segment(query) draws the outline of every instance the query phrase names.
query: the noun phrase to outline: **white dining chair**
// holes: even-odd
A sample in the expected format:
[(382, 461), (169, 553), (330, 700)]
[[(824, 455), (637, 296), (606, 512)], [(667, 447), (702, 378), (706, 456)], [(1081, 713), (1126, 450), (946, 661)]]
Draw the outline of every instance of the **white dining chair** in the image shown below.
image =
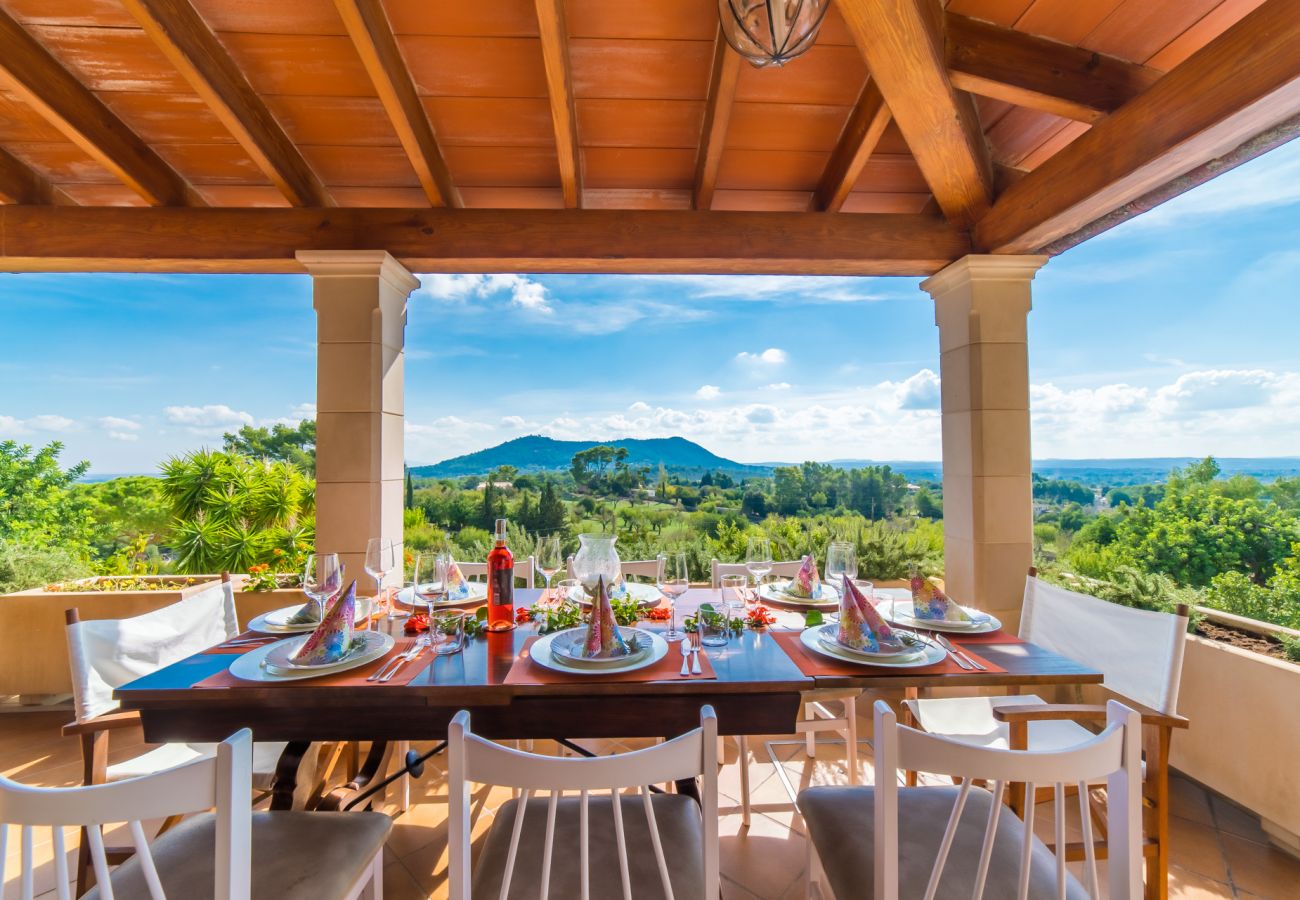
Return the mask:
[[(856, 702), (862, 691), (857, 689), (822, 689), (801, 693), (800, 716), (795, 725), (795, 735), (802, 735), (805, 752), (810, 759), (817, 759), (818, 733), (836, 734), (844, 742), (846, 773), (850, 784), (858, 783), (858, 735)], [(752, 808), (749, 771), (750, 752), (746, 735), (738, 735), (742, 824), (748, 826), (751, 820)], [(751, 575), (745, 563), (724, 563), (714, 558), (711, 562), (712, 588), (720, 591), (723, 576), (732, 574)], [(773, 747), (787, 742), (772, 741), (764, 745), (771, 762), (780, 776), (793, 803), (795, 790), (785, 775)], [(794, 577), (803, 563), (802, 559), (773, 562), (771, 574), (780, 577)], [(838, 709), (827, 704), (838, 704)]]
[[(720, 890), (716, 766), (717, 719), (711, 706), (701, 708), (700, 727), (668, 741), (633, 752), (590, 758), (540, 756), (500, 746), (471, 733), (469, 712), (459, 711), (449, 726), (448, 769), (449, 801), (449, 883), (451, 900), (468, 900), (473, 897), (526, 898), (632, 898), (634, 884), (636, 896), (717, 900)], [(520, 789), (520, 796), (503, 804), (493, 817), (476, 866), (471, 870), (471, 786), (476, 783)], [(680, 794), (651, 792), (651, 784), (699, 777), (701, 802)]]
[[(514, 562), (514, 575), (517, 587), (519, 581), (523, 581), (522, 587), (532, 589), (535, 585), (535, 564), (533, 555), (519, 559)], [(456, 563), (467, 580), (487, 579), (487, 562), (458, 562)]]
[[(138, 712), (121, 712), (113, 690), (235, 636), (239, 631), (233, 588), (227, 574), (221, 582), (167, 606), (127, 619), (81, 620), (76, 609), (66, 611), (66, 631), (72, 679), (75, 721), (63, 728), (63, 735), (81, 739), (84, 785), (99, 784), (150, 774), (213, 755), (216, 744), (169, 742), (135, 756), (109, 764), (110, 733), (141, 725)], [(270, 791), (285, 743), (258, 742), (254, 745), (252, 785), (259, 793)], [(78, 865), (78, 883), (86, 886), (89, 858), (83, 842)], [(118, 860), (129, 854), (113, 849), (109, 856)]]
[[(0, 887), (5, 883), (6, 844), (11, 825), (19, 829), (20, 891), (24, 900), (30, 900), (35, 890), (34, 846), (38, 829), (51, 829), (57, 893), (60, 900), (71, 898), (64, 828), (82, 827), (98, 883), (84, 896), (89, 900), (121, 898), (246, 900), (253, 895), (270, 898), (309, 897), (320, 900), (382, 897), (383, 846), (392, 828), (390, 819), (379, 813), (252, 812), (252, 734), (245, 728), (221, 743), (212, 754), (163, 771), (108, 784), (65, 788), (31, 787), (0, 776)], [(104, 844), (104, 825), (125, 822), (135, 850), (131, 858), (111, 871)], [(194, 813), (184, 823), (148, 841), (143, 822)]]
[[(662, 581), (665, 564), (665, 558), (661, 556), (654, 559), (642, 560), (620, 560), (620, 571), (625, 580), (640, 579), (650, 583), (658, 583)], [(567, 558), (566, 570), (568, 578), (577, 578), (574, 566), (574, 556), (570, 554)]]
[[(1107, 872), (1109, 898), (1136, 898), (1142, 891), (1140, 714), (1115, 700), (1107, 704), (1105, 729), (1075, 745), (1046, 751), (1027, 751), (969, 744), (899, 725), (890, 705), (878, 700), (874, 708), (875, 786), (820, 786), (806, 789), (799, 795), (799, 808), (808, 830), (808, 896), (894, 900), (900, 897), (934, 900), (996, 898), (1098, 898), (1102, 892), (1094, 853), (1087, 851), (1082, 881), (1068, 870), (1064, 851), (1067, 808), (1064, 788), (1106, 779), (1111, 852)], [(1049, 786), (1055, 801), (1053, 823), (1058, 852), (1053, 853), (1034, 833), (1035, 806), (1028, 805), (1023, 821), (1001, 802), (1003, 788), (1011, 783), (1025, 783), (1031, 795), (1035, 786)], [(955, 786), (899, 787), (899, 768), (952, 777)], [(1084, 848), (1091, 848), (1091, 820), (1081, 793), (1080, 814)], [(991, 785), (988, 790), (973, 786), (978, 780)]]
[[(1189, 723), (1176, 712), (1189, 610), (1181, 605), (1173, 615), (1117, 605), (1040, 580), (1032, 569), (1027, 577), (1019, 633), (1025, 640), (1104, 673), (1103, 686), (1139, 713), (1151, 739), (1144, 763), (1149, 855), (1148, 896), (1156, 896), (1167, 878), (1169, 810), (1168, 762), (1173, 728), (1185, 728)], [(992, 696), (908, 699), (904, 705), (914, 724), (922, 730), (980, 746), (1049, 751), (1078, 744), (1093, 733), (1080, 722), (1098, 723), (1105, 715), (1102, 706), (1079, 708), (1073, 719), (1033, 715), (1028, 711), (1011, 719), (996, 717), (996, 710), (1009, 707), (1043, 706), (1047, 702), (1035, 694)], [(1018, 789), (1011, 794), (1012, 809), (1020, 813), (1025, 807), (1024, 794)], [(1106, 843), (1099, 840), (1098, 853), (1106, 855)]]

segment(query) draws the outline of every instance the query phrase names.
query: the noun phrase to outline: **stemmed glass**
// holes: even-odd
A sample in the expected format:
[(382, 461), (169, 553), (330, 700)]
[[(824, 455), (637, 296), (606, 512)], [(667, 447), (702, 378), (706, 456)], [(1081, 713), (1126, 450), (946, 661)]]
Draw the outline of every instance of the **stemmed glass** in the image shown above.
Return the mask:
[(317, 623), (323, 621), (325, 613), (325, 602), (339, 592), (342, 586), (343, 568), (336, 553), (317, 554), (308, 555), (304, 568), (302, 587), (305, 594), (316, 604), (318, 611)]
[(852, 542), (842, 541), (831, 542), (828, 548), (826, 570), (826, 581), (838, 591), (842, 588), (842, 578), (846, 576), (851, 580), (856, 579), (857, 571), (856, 547)]
[(446, 599), (448, 590), (447, 581), (448, 572), (451, 565), (451, 555), (445, 551), (435, 553), (422, 553), (417, 556), (413, 576), (415, 594), (426, 602), (430, 623), (432, 624), (437, 601)]
[(664, 563), (657, 587), (670, 601), (670, 619), (668, 628), (662, 635), (668, 641), (676, 640), (685, 636), (677, 629), (676, 610), (676, 600), (689, 589), (689, 573), (686, 554), (682, 553), (663, 554)]
[[(365, 561), (365, 570), (376, 582), (375, 603), (380, 603), (385, 593), (384, 582), (386, 575), (394, 569), (396, 564), (396, 547), (390, 539), (372, 538), (368, 540)], [(387, 615), (390, 619), (395, 617), (392, 602), (390, 598)], [(370, 630), (372, 615), (367, 615), (366, 630)], [(367, 611), (374, 614), (373, 603), (372, 608)]]
[(746, 558), (746, 567), (754, 581), (756, 594), (760, 590), (764, 579), (773, 569), (770, 540), (760, 537), (751, 537), (748, 542)]
[(540, 539), (536, 549), (535, 568), (541, 573), (545, 580), (545, 594), (549, 597), (552, 577), (560, 570), (562, 564), (560, 538), (554, 535), (549, 537), (544, 537)]

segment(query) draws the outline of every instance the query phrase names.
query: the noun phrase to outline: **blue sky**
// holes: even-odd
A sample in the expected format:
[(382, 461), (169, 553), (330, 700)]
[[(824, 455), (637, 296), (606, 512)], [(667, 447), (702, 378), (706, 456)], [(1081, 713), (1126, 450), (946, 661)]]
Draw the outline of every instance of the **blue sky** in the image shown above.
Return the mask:
[[(411, 301), (407, 334), (407, 458), (413, 463), (432, 462), (528, 433), (590, 439), (684, 435), (739, 461), (845, 458), (938, 459), (938, 349), (931, 304), (912, 278), (854, 278), (427, 275)], [(1035, 457), (1187, 455), (1266, 456), (1300, 453), (1300, 143), (1295, 141), (1049, 262), (1035, 281), (1030, 346)], [(89, 459), (97, 472), (147, 472), (168, 455), (219, 441), (240, 424), (293, 421), (313, 410), (315, 321), (306, 276), (0, 275), (0, 436), (35, 444), (64, 440), (69, 460)]]

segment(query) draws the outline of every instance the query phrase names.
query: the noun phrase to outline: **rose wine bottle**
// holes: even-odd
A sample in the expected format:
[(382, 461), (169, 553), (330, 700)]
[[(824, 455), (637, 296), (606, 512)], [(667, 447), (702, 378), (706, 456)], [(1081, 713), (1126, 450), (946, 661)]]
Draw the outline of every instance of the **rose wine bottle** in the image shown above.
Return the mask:
[(489, 620), (488, 626), (491, 631), (505, 631), (515, 627), (513, 596), (514, 585), (513, 556), (506, 543), (506, 518), (496, 519), (495, 532), (495, 546), (490, 552), (487, 559)]

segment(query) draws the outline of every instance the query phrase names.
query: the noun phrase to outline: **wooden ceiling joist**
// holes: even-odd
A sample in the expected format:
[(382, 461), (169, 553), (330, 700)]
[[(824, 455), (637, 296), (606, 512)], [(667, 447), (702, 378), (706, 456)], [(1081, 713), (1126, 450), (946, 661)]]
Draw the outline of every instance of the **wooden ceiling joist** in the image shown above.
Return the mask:
[(535, 0), (552, 119), (554, 127), (562, 190), (565, 206), (571, 208), (582, 207), (582, 176), (575, 103), (563, 0)]
[(1268, 0), (1129, 103), (1098, 124), (1007, 189), (974, 230), (976, 245), (986, 252), (1029, 253), (1081, 228), (1212, 159), (1224, 156), (1253, 137), (1300, 113), (1300, 0)]
[(329, 193), (216, 36), (188, 0), (121, 0), (154, 43), (218, 118), (259, 168), (276, 186), (290, 203), (296, 206), (333, 206), (334, 202)]
[(463, 200), (453, 180), (432, 126), (398, 46), (391, 26), (380, 0), (335, 0), (335, 5), (370, 77), (378, 95), (431, 205), (458, 208), (463, 207)]
[(950, 13), (946, 19), (946, 57), (951, 82), (962, 90), (1082, 122), (1093, 123), (1124, 105), (1162, 77), (1160, 71), (1119, 59)]
[(376, 209), (125, 209), (47, 206), (0, 206), (0, 271), (301, 272), (294, 253), (309, 249), (387, 250), (414, 271), (458, 272), (735, 273), (894, 275), (927, 275), (971, 251), (968, 234), (935, 217), (897, 214), (850, 214), (600, 210)]
[(945, 216), (957, 226), (970, 226), (989, 209), (992, 198), (992, 170), (987, 149), (972, 99), (953, 85), (946, 69), (942, 7), (932, 0), (838, 0), (838, 7), (855, 40), (880, 91)]
[(837, 143), (813, 197), (813, 208), (822, 211), (835, 212), (839, 211), (860, 177), (862, 171), (891, 120), (891, 114), (873, 79), (868, 79)]
[(18, 204), (47, 204), (55, 201), (56, 189), (49, 181), (6, 151), (0, 147), (0, 202)]
[(704, 210), (711, 209), (722, 154), (731, 117), (742, 59), (730, 47), (719, 28), (715, 41), (706, 105), (696, 162), (693, 197), (694, 209)]
[(0, 83), (4, 83), (37, 113), (75, 144), (151, 204), (159, 206), (204, 205), (193, 189), (15, 20), (5, 12), (0, 11)]

